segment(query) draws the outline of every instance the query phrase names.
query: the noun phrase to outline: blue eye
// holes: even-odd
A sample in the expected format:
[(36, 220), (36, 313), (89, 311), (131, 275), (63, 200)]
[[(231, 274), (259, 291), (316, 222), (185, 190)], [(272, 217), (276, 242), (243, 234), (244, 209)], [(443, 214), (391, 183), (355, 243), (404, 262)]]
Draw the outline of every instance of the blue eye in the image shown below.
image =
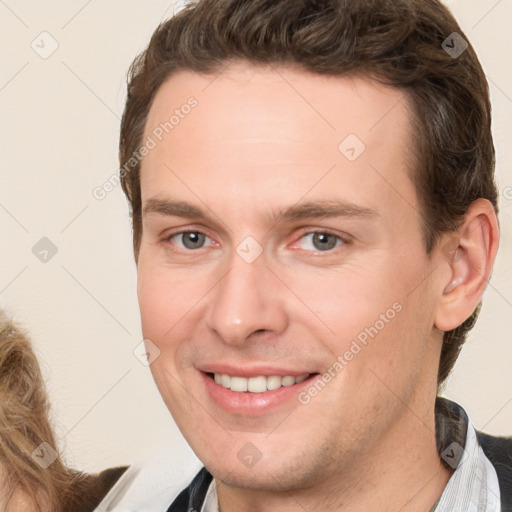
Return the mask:
[(186, 231), (182, 232), (173, 234), (166, 239), (167, 241), (171, 241), (174, 239), (181, 239), (181, 247), (185, 249), (191, 250), (203, 248), (202, 247), (205, 241), (208, 237), (202, 233), (193, 231)]
[(312, 232), (304, 235), (301, 240), (309, 237), (309, 247), (305, 248), (324, 252), (331, 250), (340, 245), (346, 243), (339, 236), (331, 234), (327, 232)]

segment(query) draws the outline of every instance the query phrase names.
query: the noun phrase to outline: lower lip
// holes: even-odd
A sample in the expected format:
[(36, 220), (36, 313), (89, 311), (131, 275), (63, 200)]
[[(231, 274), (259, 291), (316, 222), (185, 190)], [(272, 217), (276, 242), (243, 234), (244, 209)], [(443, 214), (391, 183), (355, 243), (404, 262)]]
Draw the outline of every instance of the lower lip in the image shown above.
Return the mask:
[(242, 392), (236, 392), (226, 388), (218, 384), (206, 373), (199, 371), (209, 395), (214, 402), (223, 409), (229, 412), (246, 416), (258, 416), (269, 412), (293, 400), (299, 405), (297, 396), (300, 391), (310, 385), (312, 380), (319, 375), (315, 374), (312, 375), (300, 383), (289, 386), (283, 386), (277, 389), (260, 393)]

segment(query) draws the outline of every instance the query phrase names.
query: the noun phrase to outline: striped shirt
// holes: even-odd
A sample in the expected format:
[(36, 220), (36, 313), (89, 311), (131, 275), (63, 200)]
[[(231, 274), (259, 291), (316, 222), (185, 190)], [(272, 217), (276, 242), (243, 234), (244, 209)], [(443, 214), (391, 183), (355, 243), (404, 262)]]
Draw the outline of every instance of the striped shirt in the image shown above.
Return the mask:
[(464, 447), (455, 440), (442, 452), (441, 457), (450, 464), (452, 463), (455, 470), (447, 484), (440, 498), (431, 512), (501, 512), (500, 493), (498, 478), (494, 467), (486, 456), (478, 442), (476, 432), (472, 424), (468, 420), (466, 438)]

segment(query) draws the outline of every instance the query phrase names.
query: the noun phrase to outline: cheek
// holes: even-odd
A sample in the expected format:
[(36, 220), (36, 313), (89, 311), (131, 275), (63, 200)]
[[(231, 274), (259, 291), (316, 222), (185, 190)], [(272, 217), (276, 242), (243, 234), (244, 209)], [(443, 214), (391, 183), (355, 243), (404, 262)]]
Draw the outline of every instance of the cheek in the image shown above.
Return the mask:
[(423, 354), (431, 327), (428, 316), (430, 300), (420, 286), (412, 292), (411, 282), (420, 283), (423, 275), (410, 265), (400, 264), (401, 272), (397, 271), (396, 261), (379, 257), (372, 263), (362, 266), (348, 265), (340, 271), (316, 275), (314, 282), (304, 279), (297, 281), (297, 293), (310, 310), (304, 312), (308, 314), (310, 330), (317, 336), (321, 335), (334, 361), (338, 360), (348, 371), (343, 371), (350, 380), (362, 378), (372, 368), (377, 374), (388, 375), (393, 381), (400, 375), (404, 376), (400, 369), (401, 365), (414, 363), (420, 360)]
[(328, 337), (334, 336), (340, 345), (340, 350), (348, 342), (362, 333), (360, 337), (364, 339), (364, 331), (370, 328), (377, 322), (378, 331), (382, 330), (381, 315), (386, 315), (386, 326), (396, 315), (392, 305), (401, 299), (400, 295), (397, 291), (397, 283), (392, 284), (392, 280), (388, 271), (381, 265), (375, 265), (369, 264), (348, 264), (338, 270), (328, 269), (324, 272), (316, 272), (314, 278), (306, 278), (302, 275), (295, 275), (294, 290), (297, 296), (301, 298), (309, 311), (298, 305), (297, 311), (303, 310)]
[(178, 341), (188, 339), (187, 334), (184, 330), (190, 313), (191, 307), (187, 298), (189, 286), (175, 278), (175, 274), (142, 257), (139, 261), (137, 280), (137, 293), (140, 311), (142, 331), (144, 339), (149, 339), (159, 349), (159, 356), (150, 364), (150, 370), (158, 389), (171, 413), (175, 410), (181, 410), (180, 404), (187, 400), (181, 396), (182, 389), (176, 379), (178, 374), (177, 370), (180, 358), (180, 349), (183, 345)]
[(156, 278), (156, 273), (143, 264), (139, 263), (138, 272), (137, 294), (141, 317), (143, 333), (145, 338), (154, 339), (160, 339), (161, 334), (165, 329), (169, 329), (171, 320), (170, 316), (174, 310), (172, 307), (173, 297), (169, 292), (165, 282)]
[(161, 342), (171, 336), (175, 338), (175, 331), (187, 322), (188, 318), (194, 314), (194, 307), (206, 293), (202, 288), (200, 279), (185, 271), (174, 270), (149, 263), (149, 265), (142, 258), (139, 262), (137, 280), (137, 293), (141, 317), (142, 326), (145, 337), (154, 338)]

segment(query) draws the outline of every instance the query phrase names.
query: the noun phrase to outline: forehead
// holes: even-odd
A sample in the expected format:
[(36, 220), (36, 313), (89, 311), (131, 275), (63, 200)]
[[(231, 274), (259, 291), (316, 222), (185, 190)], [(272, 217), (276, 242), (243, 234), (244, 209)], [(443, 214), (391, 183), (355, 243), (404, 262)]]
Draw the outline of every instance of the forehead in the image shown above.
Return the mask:
[[(218, 130), (218, 137), (226, 140), (226, 135), (236, 133), (239, 126), (252, 126), (255, 132), (263, 128), (269, 134), (277, 121), (281, 121), (281, 127), (287, 120), (298, 126), (301, 120), (311, 123), (310, 130), (320, 129), (322, 133), (336, 133), (336, 139), (345, 132), (356, 132), (369, 143), (378, 140), (393, 125), (399, 121), (401, 125), (407, 125), (409, 101), (404, 91), (384, 85), (368, 77), (360, 75), (346, 75), (338, 76), (322, 75), (290, 66), (255, 65), (243, 62), (230, 63), (214, 74), (201, 74), (186, 70), (178, 71), (165, 81), (154, 98), (146, 124), (146, 133), (159, 124), (166, 121), (175, 110), (179, 110), (191, 96), (197, 99), (202, 116), (215, 115), (217, 124), (222, 130)], [(227, 116), (236, 108), (236, 116)], [(219, 116), (219, 111), (223, 111), (227, 115)], [(228, 120), (227, 127), (223, 122), (223, 118)], [(258, 123), (250, 123), (257, 117)]]
[[(319, 178), (334, 166), (337, 170), (321, 183), (326, 191), (330, 186), (345, 186), (354, 193), (363, 192), (380, 184), (382, 192), (385, 181), (389, 181), (386, 192), (390, 200), (396, 200), (396, 194), (415, 200), (408, 174), (412, 146), (408, 99), (404, 92), (361, 76), (325, 76), (290, 67), (255, 66), (245, 63), (232, 63), (216, 74), (206, 75), (181, 70), (168, 79), (157, 92), (146, 122), (144, 137), (156, 139), (156, 145), (142, 161), (142, 198), (153, 196), (178, 176), (186, 176), (190, 186), (197, 190), (210, 180), (229, 185), (233, 194), (247, 193), (248, 184), (267, 183), (282, 194), (295, 186), (295, 195), (310, 189), (315, 177)], [(195, 103), (194, 108), (183, 107), (191, 103), (191, 97)], [(174, 177), (167, 171), (170, 167), (174, 172)], [(267, 189), (269, 199), (273, 192)]]

